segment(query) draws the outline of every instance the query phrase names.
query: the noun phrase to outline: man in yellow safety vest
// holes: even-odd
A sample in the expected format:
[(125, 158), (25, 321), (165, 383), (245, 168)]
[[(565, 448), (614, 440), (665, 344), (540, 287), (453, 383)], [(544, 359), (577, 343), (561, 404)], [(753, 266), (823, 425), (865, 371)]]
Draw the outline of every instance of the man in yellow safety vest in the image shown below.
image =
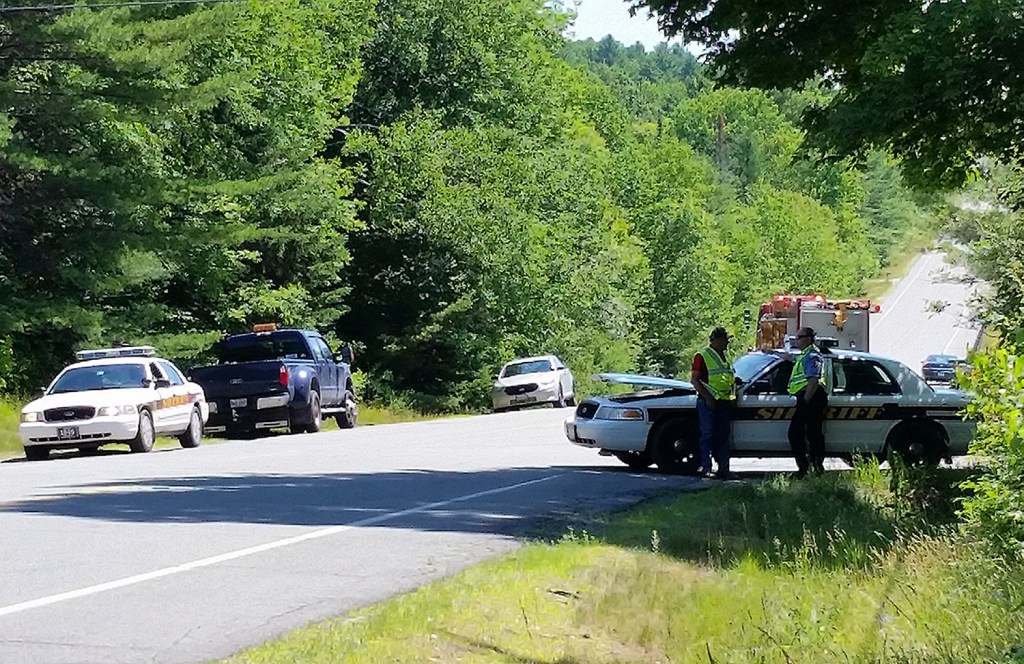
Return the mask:
[[(708, 347), (696, 354), (691, 367), (691, 381), (698, 393), (697, 409), (700, 432), (700, 473), (705, 477), (715, 477), (726, 480), (729, 476), (729, 453), (731, 430), (735, 401), (735, 387), (736, 377), (726, 352), (730, 337), (724, 328), (718, 327), (711, 332)], [(717, 465), (717, 473), (712, 475), (711, 468), (712, 456)]]
[(797, 330), (794, 344), (798, 353), (794, 354), (773, 350), (769, 351), (794, 363), (787, 388), (789, 393), (796, 398), (796, 407), (788, 429), (788, 438), (798, 469), (796, 477), (801, 479), (809, 472), (820, 473), (824, 471), (825, 443), (823, 429), (824, 418), (828, 402), (823, 358), (815, 343), (815, 331), (807, 326)]

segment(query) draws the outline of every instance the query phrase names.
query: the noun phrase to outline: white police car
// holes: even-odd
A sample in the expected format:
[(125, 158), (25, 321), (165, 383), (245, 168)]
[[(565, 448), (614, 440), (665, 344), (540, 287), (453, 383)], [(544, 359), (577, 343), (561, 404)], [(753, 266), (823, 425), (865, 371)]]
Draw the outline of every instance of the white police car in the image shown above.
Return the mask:
[(202, 387), (185, 379), (181, 371), (167, 360), (156, 357), (155, 349), (149, 346), (137, 346), (76, 352), (79, 360), (59, 373), (41, 397), (22, 408), (19, 432), (28, 460), (44, 460), (53, 449), (70, 448), (93, 450), (107, 443), (127, 443), (133, 452), (149, 452), (158, 435), (176, 435), (184, 448), (200, 445), (203, 426), (210, 415)]
[[(829, 402), (824, 429), (827, 455), (848, 459), (861, 452), (884, 458), (891, 452), (901, 456), (908, 462), (933, 464), (956, 455), (965, 455), (976, 425), (961, 415), (970, 398), (960, 390), (935, 390), (918, 375), (898, 361), (870, 354), (835, 350), (824, 355)], [(694, 472), (698, 466), (699, 429), (696, 416), (696, 392), (689, 382), (624, 374), (600, 374), (601, 380), (645, 388), (641, 391), (586, 399), (565, 423), (565, 432), (570, 442), (612, 454), (631, 467), (644, 468), (654, 463), (667, 472)], [(796, 399), (786, 392), (793, 363), (771, 354), (756, 352), (740, 357), (733, 366), (743, 385), (739, 387), (730, 450), (734, 457), (791, 457), (787, 434)]]

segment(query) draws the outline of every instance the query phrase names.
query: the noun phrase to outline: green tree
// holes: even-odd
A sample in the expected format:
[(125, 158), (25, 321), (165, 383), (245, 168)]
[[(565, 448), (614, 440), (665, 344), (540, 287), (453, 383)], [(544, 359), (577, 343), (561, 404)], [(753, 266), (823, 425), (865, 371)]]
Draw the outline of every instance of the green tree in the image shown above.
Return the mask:
[(633, 7), (653, 10), (665, 32), (702, 45), (717, 75), (724, 83), (788, 89), (818, 78), (838, 90), (826, 107), (807, 115), (815, 142), (826, 154), (849, 155), (871, 146), (890, 151), (903, 162), (905, 173), (916, 185), (957, 186), (977, 167), (976, 157), (987, 154), (1010, 162), (1019, 159), (1019, 118), (1024, 117), (1024, 61), (1018, 56), (1024, 18), (1018, 0), (977, 0), (970, 2), (910, 2), (906, 0), (870, 0), (863, 2), (828, 0), (811, 5), (783, 0), (724, 0), (637, 0)]
[(337, 317), (345, 290), (337, 275), (347, 258), (343, 236), (356, 225), (353, 204), (345, 199), (352, 178), (342, 166), (318, 156), (340, 119), (338, 109), (352, 97), (359, 74), (358, 50), (369, 35), (370, 3), (329, 1), (252, 2), (204, 7), (187, 6), (128, 7), (6, 17), (0, 39), (0, 105), (14, 125), (0, 153), (0, 220), (0, 265), (8, 277), (0, 313), (0, 333), (11, 333), (17, 356), (27, 362), (26, 379), (39, 380), (65, 359), (74, 345), (228, 329), (256, 317), (273, 316), (288, 322), (319, 323)]

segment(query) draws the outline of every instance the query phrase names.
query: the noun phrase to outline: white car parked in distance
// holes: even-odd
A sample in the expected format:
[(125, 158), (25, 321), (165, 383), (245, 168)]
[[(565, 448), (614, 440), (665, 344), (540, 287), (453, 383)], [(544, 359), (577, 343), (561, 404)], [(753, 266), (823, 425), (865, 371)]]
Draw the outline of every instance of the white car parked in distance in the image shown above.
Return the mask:
[(40, 397), (22, 408), (19, 432), (28, 460), (45, 460), (53, 449), (75, 448), (92, 451), (107, 443), (126, 443), (133, 452), (150, 452), (158, 435), (176, 435), (183, 447), (191, 448), (200, 445), (203, 427), (209, 416), (208, 406), (201, 386), (185, 380), (181, 371), (169, 361), (156, 357), (155, 349), (148, 346), (79, 351), (76, 355), (81, 361), (70, 365), (61, 371)]
[(575, 405), (575, 382), (571, 372), (557, 356), (547, 355), (516, 359), (504, 365), (501, 370), (494, 378), (492, 389), (492, 405), (495, 412), (510, 410), (542, 403), (551, 403), (558, 407)]

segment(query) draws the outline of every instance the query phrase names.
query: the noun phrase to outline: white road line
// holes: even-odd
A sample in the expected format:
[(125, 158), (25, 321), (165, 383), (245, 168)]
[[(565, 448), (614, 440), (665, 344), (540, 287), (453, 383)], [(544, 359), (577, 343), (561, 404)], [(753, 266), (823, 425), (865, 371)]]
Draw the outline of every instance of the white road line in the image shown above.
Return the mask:
[(0, 617), (129, 586), (229, 561), (304, 542), (331, 536), (361, 527), (374, 525), (394, 519), (481, 497), (498, 494), (562, 477), (567, 473), (559, 474), (466, 495), (417, 507), (372, 517), (347, 524), (328, 527), (300, 535), (229, 552), (108, 582), (15, 604), (0, 608)]
[(878, 319), (878, 324), (882, 321), (895, 309), (896, 305), (906, 294), (910, 289), (920, 272), (924, 270), (927, 266), (928, 262), (927, 257), (931, 254), (926, 254), (919, 259), (921, 262), (914, 274), (908, 277), (902, 282), (906, 284), (901, 293), (897, 296), (895, 300), (891, 302), (886, 302), (886, 308)]

